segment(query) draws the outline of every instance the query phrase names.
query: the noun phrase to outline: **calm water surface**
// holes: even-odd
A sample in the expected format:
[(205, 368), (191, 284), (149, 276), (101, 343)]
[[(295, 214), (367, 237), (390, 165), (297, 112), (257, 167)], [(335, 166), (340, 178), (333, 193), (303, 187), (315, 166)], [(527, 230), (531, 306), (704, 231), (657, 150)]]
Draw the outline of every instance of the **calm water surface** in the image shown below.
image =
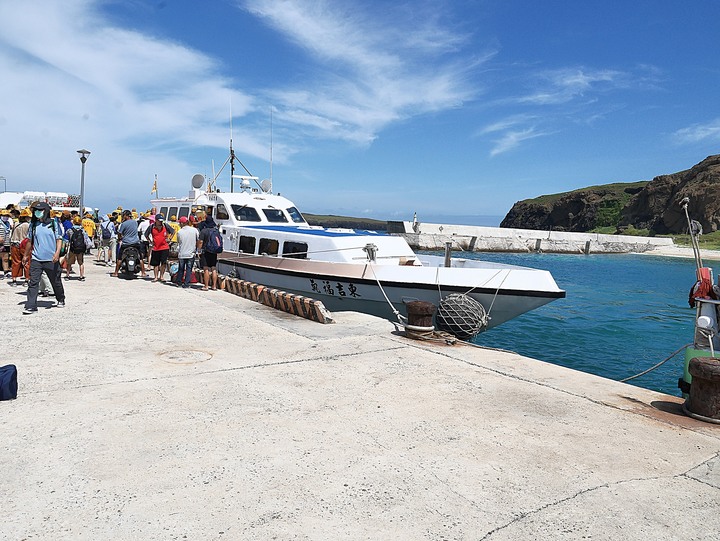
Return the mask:
[[(474, 341), (478, 344), (512, 350), (524, 355), (563, 366), (617, 380), (639, 373), (660, 361), (682, 346), (692, 341), (695, 310), (688, 307), (687, 296), (695, 278), (694, 260), (622, 254), (618, 255), (498, 254), (462, 254), (462, 256), (549, 270), (560, 287), (566, 290), (568, 298), (555, 301), (476, 337)], [(658, 369), (628, 383), (678, 396), (677, 379), (682, 376), (683, 352)]]

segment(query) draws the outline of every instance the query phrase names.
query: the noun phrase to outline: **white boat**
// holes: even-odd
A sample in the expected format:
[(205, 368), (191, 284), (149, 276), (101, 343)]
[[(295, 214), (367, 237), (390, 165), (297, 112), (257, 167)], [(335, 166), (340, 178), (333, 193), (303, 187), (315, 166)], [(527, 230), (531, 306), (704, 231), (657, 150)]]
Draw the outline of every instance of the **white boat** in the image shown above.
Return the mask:
[(159, 198), (151, 201), (153, 208), (166, 216), (188, 216), (193, 209), (203, 209), (214, 218), (223, 237), (224, 252), (218, 256), (218, 271), (222, 274), (320, 300), (331, 311), (357, 311), (392, 319), (406, 315), (406, 303), (415, 299), (437, 304), (451, 293), (467, 295), (481, 304), (488, 317), (487, 328), (491, 328), (554, 300), (566, 297), (548, 271), (467, 259), (416, 254), (403, 238), (374, 231), (309, 226), (295, 205), (285, 197), (273, 194), (269, 181), (250, 186), (255, 177), (232, 177), (241, 179), (241, 190), (227, 193), (201, 189), (206, 179), (201, 175), (194, 175), (192, 188), (185, 198)]

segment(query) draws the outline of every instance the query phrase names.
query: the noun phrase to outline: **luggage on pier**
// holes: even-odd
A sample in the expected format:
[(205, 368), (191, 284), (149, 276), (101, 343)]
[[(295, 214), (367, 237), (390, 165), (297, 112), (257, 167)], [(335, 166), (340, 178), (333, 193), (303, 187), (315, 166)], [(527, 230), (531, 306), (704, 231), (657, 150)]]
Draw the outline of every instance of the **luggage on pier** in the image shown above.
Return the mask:
[(0, 400), (8, 400), (15, 399), (17, 396), (18, 383), (17, 385), (17, 370), (15, 365), (12, 364), (0, 367)]

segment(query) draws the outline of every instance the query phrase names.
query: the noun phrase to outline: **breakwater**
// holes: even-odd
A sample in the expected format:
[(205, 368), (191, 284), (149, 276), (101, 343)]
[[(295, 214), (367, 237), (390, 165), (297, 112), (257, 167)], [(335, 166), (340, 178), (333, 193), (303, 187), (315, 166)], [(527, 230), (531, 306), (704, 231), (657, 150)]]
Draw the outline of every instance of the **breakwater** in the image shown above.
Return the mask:
[(425, 223), (405, 221), (389, 221), (387, 227), (388, 233), (404, 237), (413, 249), (424, 250), (443, 250), (447, 243), (451, 243), (453, 249), (488, 252), (533, 252), (589, 254), (596, 253), (642, 253), (663, 246), (670, 246), (674, 244), (672, 238), (648, 237), (555, 231), (543, 231), (524, 229)]

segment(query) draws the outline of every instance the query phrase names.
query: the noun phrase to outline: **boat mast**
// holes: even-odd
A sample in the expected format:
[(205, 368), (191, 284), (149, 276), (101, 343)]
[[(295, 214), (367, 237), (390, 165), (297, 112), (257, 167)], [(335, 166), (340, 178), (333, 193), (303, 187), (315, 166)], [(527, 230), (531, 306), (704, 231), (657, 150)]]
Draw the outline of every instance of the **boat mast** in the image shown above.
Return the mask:
[(234, 163), (235, 157), (233, 148), (232, 143), (233, 140), (232, 135), (232, 115), (231, 113), (230, 124), (230, 155), (229, 159), (230, 161), (231, 175), (231, 179), (230, 192), (233, 193), (234, 191)]

